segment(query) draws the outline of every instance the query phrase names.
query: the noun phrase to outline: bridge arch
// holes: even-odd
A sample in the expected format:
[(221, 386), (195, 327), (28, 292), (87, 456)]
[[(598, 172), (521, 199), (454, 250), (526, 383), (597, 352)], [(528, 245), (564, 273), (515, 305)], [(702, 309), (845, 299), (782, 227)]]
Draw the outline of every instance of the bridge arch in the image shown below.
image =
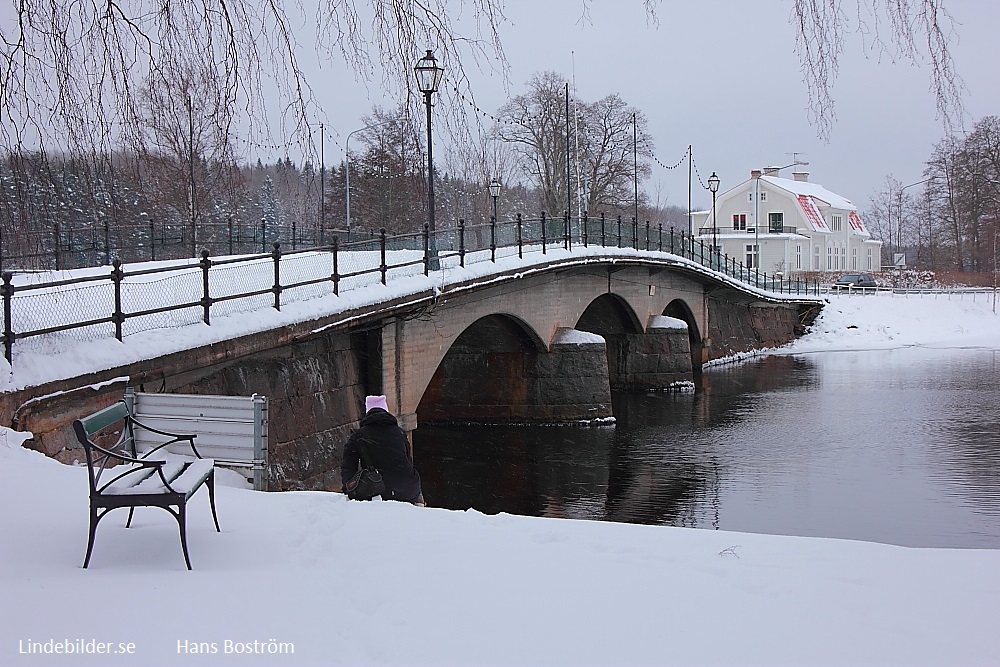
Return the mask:
[(568, 415), (579, 420), (581, 411), (592, 410), (595, 417), (611, 416), (611, 408), (603, 339), (597, 338), (580, 340), (563, 329), (559, 330), (547, 346), (524, 320), (508, 314), (492, 314), (478, 318), (456, 337), (433, 373), (415, 409), (420, 422), (480, 422), (503, 423), (531, 421), (563, 421)]
[(697, 390), (702, 387), (702, 364), (704, 360), (704, 354), (703, 335), (699, 329), (698, 322), (690, 307), (683, 299), (677, 298), (669, 302), (663, 311), (663, 315), (684, 321), (687, 325), (688, 339), (691, 361), (692, 379)]
[(470, 324), (452, 343), (430, 379), (417, 407), (417, 413), (422, 422), (477, 420), (488, 405), (499, 411), (504, 407), (527, 402), (528, 384), (524, 368), (533, 366), (538, 354), (545, 352), (546, 346), (534, 331), (519, 318), (506, 314), (492, 314), (481, 317)]
[(627, 363), (630, 338), (643, 333), (645, 327), (639, 320), (634, 310), (624, 297), (613, 293), (606, 293), (595, 298), (585, 309), (576, 323), (575, 329), (599, 335), (605, 339), (610, 388), (618, 388), (628, 385), (624, 378), (627, 372)]

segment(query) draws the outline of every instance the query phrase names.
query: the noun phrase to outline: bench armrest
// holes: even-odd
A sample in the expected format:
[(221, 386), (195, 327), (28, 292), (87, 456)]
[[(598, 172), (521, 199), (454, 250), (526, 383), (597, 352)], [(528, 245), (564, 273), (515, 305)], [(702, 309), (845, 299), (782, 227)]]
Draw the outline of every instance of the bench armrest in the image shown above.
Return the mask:
[(187, 442), (196, 458), (200, 459), (204, 458), (197, 449), (194, 442), (198, 434), (179, 434), (165, 431), (146, 425), (134, 417), (130, 416), (129, 419), (134, 427), (138, 427), (150, 432), (167, 437), (173, 438), (158, 445), (144, 454), (141, 458), (145, 459), (152, 454), (160, 449), (175, 443), (185, 441)]
[(154, 465), (161, 465), (166, 462), (134, 457), (119, 451), (111, 450), (96, 444), (88, 439), (86, 446), (98, 451), (106, 458), (110, 458), (117, 459), (122, 462), (131, 464), (151, 467)]

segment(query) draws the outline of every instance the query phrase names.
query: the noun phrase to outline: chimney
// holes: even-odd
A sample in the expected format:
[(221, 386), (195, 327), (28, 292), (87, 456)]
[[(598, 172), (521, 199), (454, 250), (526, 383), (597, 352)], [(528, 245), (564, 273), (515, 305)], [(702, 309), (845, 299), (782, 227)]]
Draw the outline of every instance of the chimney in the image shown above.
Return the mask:
[(771, 166), (764, 168), (764, 176), (772, 176), (776, 177), (779, 176), (779, 171), (780, 171), (778, 167)]
[(800, 182), (808, 182), (809, 172), (805, 171), (795, 171), (792, 175), (794, 180)]
[(755, 169), (751, 171), (750, 178), (755, 179), (760, 178), (762, 174), (761, 170), (757, 169)]

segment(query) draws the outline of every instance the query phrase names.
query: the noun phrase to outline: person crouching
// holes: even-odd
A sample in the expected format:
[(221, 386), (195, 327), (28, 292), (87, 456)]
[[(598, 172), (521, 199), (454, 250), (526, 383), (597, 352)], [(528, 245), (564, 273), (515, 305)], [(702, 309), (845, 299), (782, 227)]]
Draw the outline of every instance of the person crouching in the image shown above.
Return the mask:
[(341, 469), (342, 491), (346, 493), (346, 481), (352, 478), (361, 464), (363, 454), (366, 464), (380, 470), (386, 489), (382, 499), (410, 502), (416, 505), (425, 506), (420, 477), (412, 462), (406, 437), (395, 417), (389, 412), (385, 395), (365, 397), (366, 413), (360, 423), (360, 428), (352, 432), (345, 445)]

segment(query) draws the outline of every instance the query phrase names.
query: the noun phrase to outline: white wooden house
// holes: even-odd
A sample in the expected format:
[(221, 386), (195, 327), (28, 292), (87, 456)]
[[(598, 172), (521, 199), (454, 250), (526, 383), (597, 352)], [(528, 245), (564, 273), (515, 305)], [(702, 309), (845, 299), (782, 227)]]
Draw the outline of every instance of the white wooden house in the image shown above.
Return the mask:
[(872, 239), (851, 200), (808, 181), (808, 172), (796, 171), (791, 179), (781, 178), (777, 168), (754, 170), (748, 180), (716, 196), (714, 228), (711, 210), (692, 213), (694, 232), (705, 245), (717, 244), (721, 252), (748, 267), (772, 274), (792, 275), (805, 272), (879, 271), (881, 263), (881, 241)]

